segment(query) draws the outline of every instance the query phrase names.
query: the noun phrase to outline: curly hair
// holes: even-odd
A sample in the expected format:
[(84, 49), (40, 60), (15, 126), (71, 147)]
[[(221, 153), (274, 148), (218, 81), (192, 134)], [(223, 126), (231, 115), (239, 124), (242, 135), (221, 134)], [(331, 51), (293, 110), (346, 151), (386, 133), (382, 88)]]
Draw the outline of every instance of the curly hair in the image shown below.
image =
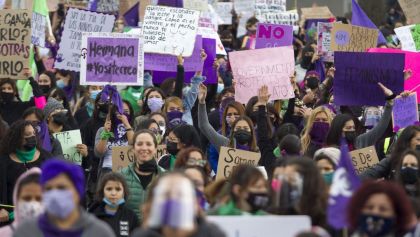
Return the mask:
[[(24, 140), (24, 136), (25, 130), (27, 126), (32, 126), (31, 122), (22, 120), (17, 121), (11, 125), (6, 134), (3, 138), (1, 142), (0, 149), (0, 154), (5, 155), (9, 155), (15, 152), (23, 146)], [(39, 141), (37, 144), (37, 148), (39, 149)]]

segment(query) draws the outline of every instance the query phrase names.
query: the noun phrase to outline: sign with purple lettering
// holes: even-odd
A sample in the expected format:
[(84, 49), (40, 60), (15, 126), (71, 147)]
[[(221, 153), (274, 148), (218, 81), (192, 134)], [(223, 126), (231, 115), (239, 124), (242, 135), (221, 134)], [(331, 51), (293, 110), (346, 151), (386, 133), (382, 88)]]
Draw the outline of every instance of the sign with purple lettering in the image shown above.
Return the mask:
[(393, 127), (395, 132), (396, 132), (401, 129), (405, 128), (411, 125), (414, 125), (419, 123), (419, 117), (417, 99), (417, 95), (415, 92), (406, 97), (402, 97), (398, 96), (394, 101), (394, 104), (392, 114)]
[[(176, 56), (159, 54), (146, 53), (144, 57), (144, 66), (145, 70), (161, 71), (170, 72), (176, 72), (178, 63)], [(201, 71), (203, 68), (203, 64), (200, 55), (202, 47), (202, 37), (197, 34), (194, 49), (192, 56), (184, 58), (184, 71), (189, 72)]]
[(143, 46), (141, 38), (137, 35), (133, 35), (116, 33), (84, 33), (82, 37), (80, 83), (83, 85), (103, 85), (107, 84), (118, 85), (143, 85)]
[(255, 49), (276, 47), (287, 46), (292, 45), (293, 39), (293, 26), (286, 25), (268, 24), (260, 23), (257, 25), (256, 42)]
[(359, 106), (363, 105), (376, 106), (383, 106), (385, 103), (385, 96), (378, 84), (379, 81), (386, 87), (393, 91), (393, 93), (398, 94), (402, 92), (404, 87), (404, 73), (405, 55), (394, 53), (379, 53), (349, 52), (335, 52), (334, 57), (336, 71), (335, 75), (333, 88), (334, 94), (334, 103), (337, 105), (352, 105)]

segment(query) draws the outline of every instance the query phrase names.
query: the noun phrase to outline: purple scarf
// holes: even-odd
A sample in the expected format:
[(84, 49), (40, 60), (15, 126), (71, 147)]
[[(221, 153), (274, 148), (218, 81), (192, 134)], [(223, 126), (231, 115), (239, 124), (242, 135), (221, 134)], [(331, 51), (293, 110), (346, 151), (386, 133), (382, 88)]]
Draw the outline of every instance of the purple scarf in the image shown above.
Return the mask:
[(245, 150), (246, 151), (250, 151), (250, 147), (247, 145), (242, 145), (237, 143), (236, 145), (236, 149)]
[(38, 138), (42, 143), (42, 148), (47, 151), (50, 152), (52, 151), (51, 139), (50, 136), (47, 123), (46, 121), (42, 121), (40, 124), (40, 130), (38, 134)]
[(61, 230), (52, 224), (50, 222), (46, 213), (41, 215), (38, 219), (38, 225), (44, 236), (45, 237), (81, 237), (83, 232), (83, 229), (75, 230)]
[[(123, 114), (123, 109), (122, 100), (120, 96), (120, 95), (115, 87), (110, 85), (106, 85), (102, 91), (101, 98), (100, 97), (101, 102), (106, 103), (108, 103), (110, 98), (111, 99), (111, 103), (117, 107), (117, 109), (118, 113)], [(115, 118), (114, 121), (110, 121), (115, 124), (114, 135), (115, 139), (119, 139), (123, 137), (123, 132), (118, 129), (122, 123), (121, 121), (117, 119), (113, 114), (110, 118)], [(128, 116), (127, 119), (129, 119)]]

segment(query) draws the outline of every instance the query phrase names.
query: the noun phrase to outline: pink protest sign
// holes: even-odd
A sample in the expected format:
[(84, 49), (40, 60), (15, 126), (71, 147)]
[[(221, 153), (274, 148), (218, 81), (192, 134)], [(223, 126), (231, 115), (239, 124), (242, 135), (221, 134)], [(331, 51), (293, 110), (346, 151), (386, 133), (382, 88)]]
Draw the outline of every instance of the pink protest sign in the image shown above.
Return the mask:
[(401, 53), (405, 54), (405, 65), (404, 69), (406, 70), (411, 69), (412, 73), (412, 77), (405, 81), (404, 86), (404, 90), (413, 90), (413, 92), (417, 92), (417, 101), (420, 101), (420, 53), (405, 51), (396, 49), (382, 48), (373, 48), (368, 50), (368, 52), (381, 53)]
[(270, 100), (288, 99), (294, 97), (294, 92), (290, 82), (290, 77), (293, 73), (295, 64), (293, 48), (289, 46), (284, 47), (268, 48), (243, 51), (238, 51), (229, 53), (230, 64), (232, 68), (234, 78), (236, 81), (235, 92), (235, 100), (246, 104), (250, 98), (257, 95), (257, 91), (262, 85), (267, 85), (271, 95)]
[(256, 39), (256, 43), (255, 47), (256, 49), (276, 47), (292, 45), (293, 39), (293, 26), (285, 25), (269, 24), (259, 23), (257, 27)]

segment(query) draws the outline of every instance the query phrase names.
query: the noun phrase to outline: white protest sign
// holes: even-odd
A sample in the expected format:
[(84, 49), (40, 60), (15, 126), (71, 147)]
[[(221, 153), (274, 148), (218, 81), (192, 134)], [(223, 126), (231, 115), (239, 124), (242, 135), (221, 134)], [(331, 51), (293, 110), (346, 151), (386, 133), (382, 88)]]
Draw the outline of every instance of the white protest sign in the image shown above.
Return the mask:
[(395, 28), (394, 31), (396, 34), (401, 43), (402, 47), (402, 50), (411, 51), (416, 52), (416, 48), (414, 40), (411, 33), (411, 29), (415, 27), (415, 25), (407, 25), (409, 26), (398, 27), (400, 28)]
[(208, 221), (217, 225), (226, 233), (226, 237), (295, 237), (299, 233), (305, 231), (310, 231), (311, 227), (311, 221), (309, 216), (301, 216), (295, 215), (297, 216), (207, 216)]
[(202, 11), (207, 11), (208, 9), (208, 4), (207, 0), (183, 0), (183, 7), (187, 9)]
[(112, 13), (119, 12), (119, 10), (120, 0), (99, 0), (97, 3), (97, 7), (96, 11), (98, 12), (107, 13)]
[(237, 31), (237, 35), (238, 37), (245, 34), (246, 32), (246, 27), (245, 29), (246, 22), (248, 19), (254, 15), (255, 7), (255, 0), (235, 0), (234, 3), (234, 8), (237, 14), (241, 16), (239, 20), (238, 28)]
[(231, 2), (218, 2), (216, 5), (216, 11), (220, 18), (220, 24), (223, 25), (231, 25), (232, 23), (232, 17), (233, 3)]
[(181, 55), (185, 57), (191, 57), (194, 48), (194, 44), (197, 32), (198, 24), (200, 13), (199, 11), (177, 8), (148, 5), (146, 8), (143, 25), (144, 43), (144, 50), (148, 53), (155, 53), (175, 55)]
[(255, 16), (263, 23), (279, 24), (284, 25), (291, 25), (296, 26), (298, 25), (299, 17), (297, 11), (293, 10), (285, 12), (270, 12)]
[(211, 28), (215, 31), (217, 32), (218, 28), (218, 23), (221, 21), (220, 18), (214, 9), (210, 4), (208, 7), (208, 11), (202, 11), (200, 15), (198, 26), (199, 27)]
[(45, 47), (45, 33), (47, 21), (46, 17), (41, 14), (34, 12), (32, 14), (31, 29), (32, 27), (32, 36), (31, 40), (32, 44), (33, 44), (40, 47)]
[(62, 148), (63, 154), (65, 159), (76, 164), (81, 165), (82, 161), (82, 157), (76, 148), (76, 145), (81, 144), (82, 144), (82, 142), (80, 130), (70, 130), (72, 131), (67, 131), (53, 134), (53, 135), (60, 143)]
[(285, 12), (286, 10), (286, 0), (255, 0), (255, 15), (263, 15), (267, 13), (276, 13)]
[(80, 59), (82, 39), (82, 32), (111, 32), (113, 28), (116, 17), (114, 15), (110, 15), (72, 8), (70, 8), (67, 12), (61, 39), (54, 68), (79, 72), (80, 70)]
[(227, 55), (227, 53), (223, 45), (217, 32), (210, 28), (207, 28), (199, 27), (197, 33), (198, 34), (202, 36), (204, 38), (208, 38), (215, 39), (216, 41), (216, 54), (221, 55)]

